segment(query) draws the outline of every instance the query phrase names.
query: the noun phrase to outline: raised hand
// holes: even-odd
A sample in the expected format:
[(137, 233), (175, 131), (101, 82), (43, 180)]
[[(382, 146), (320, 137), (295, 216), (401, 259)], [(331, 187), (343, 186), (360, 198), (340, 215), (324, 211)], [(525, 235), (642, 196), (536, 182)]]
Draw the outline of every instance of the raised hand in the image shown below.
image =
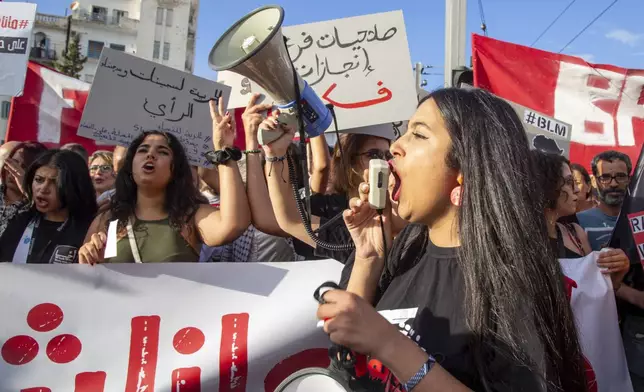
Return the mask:
[(23, 181), (25, 172), (23, 168), (18, 161), (12, 158), (7, 157), (4, 162), (3, 169), (12, 177), (18, 188), (20, 192), (24, 195), (25, 193), (23, 186)]
[(266, 145), (263, 145), (264, 150), (267, 157), (281, 157), (286, 155), (289, 146), (292, 142), (295, 132), (293, 128), (278, 121), (278, 117), (280, 113), (279, 109), (276, 109), (272, 114), (261, 123), (260, 128), (270, 131), (274, 131), (280, 129), (284, 132), (278, 139)]
[(254, 93), (249, 100), (247, 107), (242, 115), (242, 119), (245, 132), (247, 149), (255, 149), (259, 146), (257, 136), (259, 127), (265, 117), (262, 112), (270, 109), (273, 105), (265, 103), (261, 104), (255, 104), (261, 95), (258, 93)]
[(225, 112), (223, 104), (223, 99), (218, 99), (217, 101), (211, 100), (210, 103), (210, 112), (213, 123), (212, 138), (215, 151), (229, 147), (233, 147), (236, 134), (235, 124), (233, 116), (229, 112)]

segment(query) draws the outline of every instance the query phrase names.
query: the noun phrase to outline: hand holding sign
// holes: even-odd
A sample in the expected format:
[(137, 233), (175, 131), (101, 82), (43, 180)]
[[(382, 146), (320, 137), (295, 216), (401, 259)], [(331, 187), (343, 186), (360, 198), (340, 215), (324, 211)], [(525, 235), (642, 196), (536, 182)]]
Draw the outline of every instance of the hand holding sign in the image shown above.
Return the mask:
[(615, 289), (619, 287), (624, 277), (629, 270), (630, 266), (630, 262), (625, 252), (621, 249), (615, 249), (605, 248), (600, 252), (597, 264), (602, 271), (603, 274), (610, 274), (611, 279), (613, 286)]
[(105, 232), (99, 232), (91, 235), (89, 241), (84, 244), (80, 249), (78, 254), (79, 256), (79, 264), (87, 264), (94, 265), (101, 262), (103, 260), (104, 256), (105, 245), (107, 240), (107, 236)]

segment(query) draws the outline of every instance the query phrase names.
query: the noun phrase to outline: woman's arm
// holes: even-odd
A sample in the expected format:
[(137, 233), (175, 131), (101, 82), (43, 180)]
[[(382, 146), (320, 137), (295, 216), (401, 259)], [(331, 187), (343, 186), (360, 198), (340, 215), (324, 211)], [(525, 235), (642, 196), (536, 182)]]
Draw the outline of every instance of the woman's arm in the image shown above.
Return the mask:
[[(289, 171), (287, 159), (287, 151), (294, 135), (293, 129), (279, 124), (276, 120), (280, 110), (276, 110), (268, 119), (261, 123), (260, 127), (270, 130), (274, 130), (281, 125), (284, 134), (280, 138), (267, 145), (263, 146), (267, 161), (264, 170), (266, 177), (271, 203), (275, 216), (280, 228), (291, 236), (315, 248), (315, 243), (307, 234), (297, 208), (289, 176)], [(320, 222), (320, 218), (316, 216), (311, 216), (311, 225), (313, 230), (318, 229)]]
[[(246, 189), (249, 201), (252, 220), (253, 225), (260, 231), (275, 236), (286, 237), (289, 235), (281, 229), (278, 223), (272, 208), (267, 185), (262, 166), (262, 155), (259, 153), (248, 153), (246, 156), (246, 168), (247, 172), (246, 181)], [(271, 104), (263, 104), (255, 105), (260, 94), (255, 93), (250, 99), (242, 117), (244, 124), (246, 147), (247, 150), (254, 150), (258, 151), (260, 147), (257, 138), (257, 134), (259, 126), (264, 118), (260, 112), (270, 109)]]
[(324, 134), (311, 138), (310, 137), (309, 148), (310, 146), (309, 152), (312, 156), (312, 167), (310, 181), (310, 186), (312, 193), (320, 193), (324, 194), (326, 190), (329, 178), (330, 156), (327, 142)]
[[(232, 242), (246, 230), (250, 224), (250, 214), (248, 200), (237, 162), (230, 160), (218, 166), (220, 189), (220, 210), (208, 205), (200, 205), (195, 215), (195, 224), (204, 243), (209, 246), (217, 246)], [(221, 150), (227, 147), (232, 147), (235, 135), (235, 130), (232, 116), (228, 113), (224, 114), (223, 100), (219, 99), (218, 104), (210, 102), (211, 115), (213, 119), (213, 144), (216, 150)]]

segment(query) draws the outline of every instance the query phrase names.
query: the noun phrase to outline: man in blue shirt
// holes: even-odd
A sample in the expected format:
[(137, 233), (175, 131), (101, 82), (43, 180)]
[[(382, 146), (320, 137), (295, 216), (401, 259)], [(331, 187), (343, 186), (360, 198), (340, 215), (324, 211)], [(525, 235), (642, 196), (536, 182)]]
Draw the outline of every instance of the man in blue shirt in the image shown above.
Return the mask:
[(607, 246), (621, 209), (628, 187), (632, 165), (629, 156), (613, 150), (603, 152), (594, 157), (591, 165), (598, 193), (599, 206), (577, 214), (578, 222), (587, 233), (592, 250), (600, 250)]

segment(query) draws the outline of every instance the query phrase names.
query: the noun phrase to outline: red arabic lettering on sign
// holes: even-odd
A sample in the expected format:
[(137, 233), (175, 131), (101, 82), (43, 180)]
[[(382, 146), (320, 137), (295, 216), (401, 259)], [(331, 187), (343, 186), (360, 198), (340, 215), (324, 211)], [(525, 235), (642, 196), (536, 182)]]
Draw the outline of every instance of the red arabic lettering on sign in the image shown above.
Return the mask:
[(631, 214), (627, 215), (629, 222), (634, 241), (638, 250), (638, 253), (640, 257), (640, 260), (644, 266), (644, 210), (636, 213)]
[(26, 29), (30, 26), (30, 21), (25, 19), (15, 19), (11, 16), (2, 16), (0, 19), (0, 27), (4, 29), (8, 29), (19, 30)]
[[(125, 392), (154, 392), (159, 352), (159, 333), (162, 319), (156, 315), (132, 317), (131, 322), (129, 355), (125, 388)], [(245, 391), (248, 377), (248, 339), (249, 313), (223, 315), (221, 320), (222, 326), (220, 356), (219, 360), (220, 372), (220, 391)], [(278, 362), (268, 373), (264, 381), (267, 390), (274, 390), (283, 380), (296, 371), (310, 367), (325, 367), (329, 365), (328, 350), (323, 348), (305, 350)], [(16, 335), (6, 340), (1, 349), (1, 356), (5, 363), (14, 366), (25, 366), (39, 355), (39, 347), (35, 338), (27, 335)], [(63, 309), (53, 303), (43, 303), (35, 306), (26, 314), (27, 325), (35, 332), (51, 332), (60, 326), (64, 317)], [(83, 349), (80, 339), (74, 335), (63, 333), (49, 340), (45, 353), (51, 362), (58, 364), (67, 364), (77, 359)], [(172, 346), (176, 352), (182, 355), (191, 355), (199, 351), (204, 345), (206, 337), (200, 328), (190, 326), (179, 330), (173, 335)], [(174, 368), (171, 375), (171, 392), (201, 392), (201, 367)], [(75, 374), (74, 392), (104, 392), (108, 375), (105, 371), (98, 370)], [(23, 388), (19, 392), (51, 392), (50, 388), (44, 386)]]

